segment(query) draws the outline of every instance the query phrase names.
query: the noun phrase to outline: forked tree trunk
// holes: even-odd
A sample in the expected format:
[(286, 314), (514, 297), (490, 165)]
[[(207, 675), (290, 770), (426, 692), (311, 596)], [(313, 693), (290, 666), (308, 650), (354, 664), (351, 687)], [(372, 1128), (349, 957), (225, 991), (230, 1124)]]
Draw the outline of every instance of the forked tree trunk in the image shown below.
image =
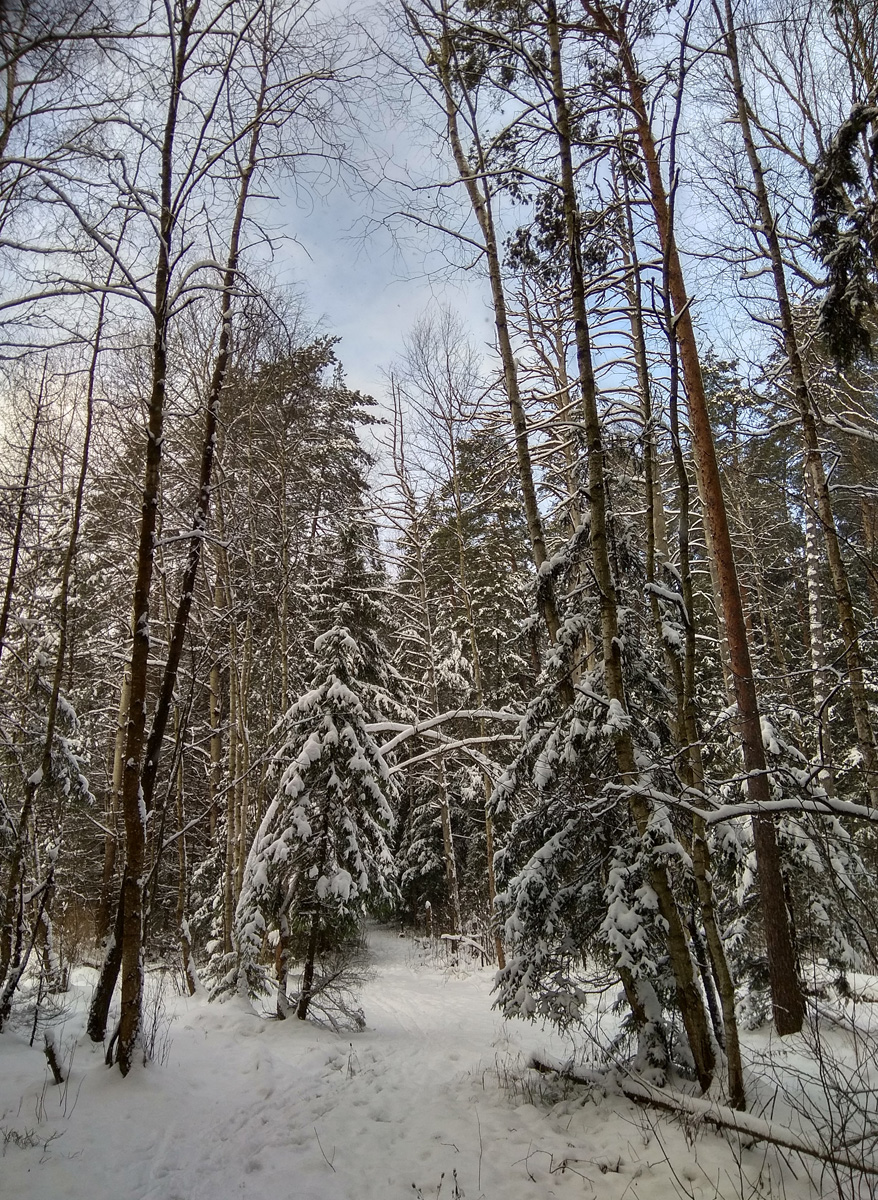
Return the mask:
[(149, 596), (157, 511), (167, 349), (169, 256), (173, 217), (170, 206), (171, 167), (176, 111), (186, 59), (188, 39), (198, 6), (196, 2), (185, 14), (178, 37), (173, 93), (166, 127), (163, 166), (163, 235), (156, 280), (153, 390), (149, 410), (149, 432), (134, 608), (130, 703), (123, 778), (123, 808), (126, 831), (126, 869), (123, 881), (122, 1008), (116, 1058), (124, 1075), (129, 1071), (139, 1032), (142, 987), (143, 891), (145, 871), (145, 816), (152, 806), (162, 746), (171, 709), (208, 524), (220, 404), (231, 358), (232, 313), (238, 274), (239, 247), (251, 181), (258, 162), (258, 144), (267, 90), (267, 61), (263, 62), (261, 89), (254, 111), (248, 157), (241, 171), (221, 295), (220, 334), (208, 393), (198, 491), (188, 553), (145, 758), (142, 762), (147, 677)]
[(115, 910), (114, 927), (105, 948), (103, 961), (96, 986), (90, 1003), (86, 1029), (89, 1038), (95, 1042), (102, 1042), (105, 1036), (111, 1003), (122, 962), (122, 938), (124, 923), (124, 909), (125, 889), (121, 886)]
[(262, 88), (255, 105), (248, 157), (239, 177), (239, 186), (221, 292), (220, 330), (207, 399), (197, 498), (191, 528), (187, 560), (180, 585), (180, 592), (172, 626), (168, 650), (151, 729), (142, 774), (143, 800), (147, 812), (151, 809), (162, 748), (184, 646), (209, 521), (221, 402), (231, 361), (233, 308), (238, 281), (240, 242), (252, 178), (258, 162), (258, 146), (267, 90), (267, 65), (263, 65)]
[(200, 3), (196, 1), (181, 11), (173, 57), (169, 99), (162, 141), (159, 233), (153, 311), (152, 381), (148, 407), (146, 458), (133, 597), (129, 711), (127, 716), (122, 791), (122, 807), (125, 831), (126, 859), (122, 887), (122, 998), (116, 1060), (123, 1075), (130, 1071), (140, 1031), (143, 982), (143, 932), (146, 861), (146, 814), (142, 803), (141, 776), (145, 735), (150, 641), (149, 614), (159, 502), (170, 311), (171, 244), (176, 222), (173, 195), (174, 140), (191, 33)]

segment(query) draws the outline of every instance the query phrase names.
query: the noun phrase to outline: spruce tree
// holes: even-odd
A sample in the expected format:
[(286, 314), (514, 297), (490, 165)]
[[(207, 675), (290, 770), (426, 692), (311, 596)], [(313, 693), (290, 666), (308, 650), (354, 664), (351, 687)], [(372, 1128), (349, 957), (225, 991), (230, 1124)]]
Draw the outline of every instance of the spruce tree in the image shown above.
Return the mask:
[(248, 858), (234, 922), (235, 975), (239, 988), (257, 989), (265, 983), (260, 961), (269, 925), (275, 928), (278, 946), (278, 1016), (286, 1015), (286, 970), (294, 933), (303, 944), (303, 975), (296, 1008), (297, 1017), (304, 1020), (320, 982), (314, 977), (317, 958), (346, 920), (362, 916), (368, 903), (389, 896), (394, 866), (388, 841), (396, 792), (387, 764), (366, 726), (376, 717), (372, 688), (363, 679), (365, 665), (359, 646), (345, 626), (337, 624), (315, 641), (316, 669), (312, 688), (296, 701), (281, 721), (281, 745), (274, 759), (282, 771), (277, 791), (259, 827)]

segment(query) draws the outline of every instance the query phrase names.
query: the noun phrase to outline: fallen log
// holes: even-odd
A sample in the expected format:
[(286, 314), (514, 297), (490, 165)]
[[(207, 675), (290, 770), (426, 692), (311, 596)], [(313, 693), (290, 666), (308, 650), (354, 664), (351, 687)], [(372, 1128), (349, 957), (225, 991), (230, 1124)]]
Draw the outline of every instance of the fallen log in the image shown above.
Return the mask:
[(827, 1147), (816, 1144), (786, 1128), (762, 1118), (715, 1102), (684, 1094), (668, 1092), (631, 1077), (621, 1078), (534, 1057), (528, 1063), (534, 1069), (545, 1074), (553, 1074), (570, 1081), (599, 1086), (610, 1092), (615, 1092), (641, 1105), (700, 1120), (717, 1128), (730, 1130), (754, 1141), (765, 1142), (819, 1161), (873, 1177), (878, 1177), (878, 1167), (857, 1160), (844, 1153), (838, 1154)]

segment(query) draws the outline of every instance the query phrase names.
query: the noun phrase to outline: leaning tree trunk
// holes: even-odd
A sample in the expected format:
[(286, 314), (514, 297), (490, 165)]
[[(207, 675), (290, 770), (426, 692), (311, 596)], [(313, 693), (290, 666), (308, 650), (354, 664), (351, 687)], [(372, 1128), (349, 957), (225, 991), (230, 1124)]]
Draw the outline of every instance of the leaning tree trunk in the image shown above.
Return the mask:
[[(684, 616), (684, 650), (681, 746), (686, 748), (684, 773), (697, 793), (704, 794), (705, 776), (696, 700), (696, 677), (695, 668), (697, 653), (694, 599), (689, 542), (690, 493), (688, 476), (682, 452), (677, 409), (678, 382), (676, 356), (671, 323), (668, 327), (672, 366), (671, 405), (672, 451), (677, 478), (679, 503), (678, 536)], [(709, 847), (704, 819), (695, 815), (692, 824), (692, 864), (710, 958), (720, 997), (728, 1072), (729, 1095), (732, 1107), (743, 1110), (746, 1106), (746, 1096), (735, 1005), (735, 989), (716, 916)]]
[[(684, 647), (683, 662), (664, 640), (658, 597), (652, 590), (649, 598), (657, 639), (662, 648), (676, 699), (675, 741), (680, 752), (684, 781), (698, 792), (703, 792), (705, 781), (701, 739), (696, 702), (696, 631), (689, 534), (690, 520), (690, 486), (679, 434), (678, 406), (679, 372), (676, 344), (666, 312), (670, 362), (670, 419), (673, 461), (677, 480), (679, 572), (683, 605)], [(656, 445), (642, 307), (640, 271), (626, 187), (628, 297), (638, 381), (643, 413), (647, 538), (647, 581), (656, 583), (656, 559), (669, 560), (662, 493), (658, 478)], [(730, 1101), (734, 1108), (743, 1110), (747, 1104), (735, 1006), (735, 990), (716, 915), (709, 848), (703, 819), (695, 817), (692, 824), (691, 858), (710, 960), (720, 999)]]
[[(569, 111), (563, 79), (559, 28), (555, 0), (549, 0), (546, 7), (555, 121), (558, 143), (572, 305), (583, 418), (587, 442), (591, 548), (600, 607), (605, 685), (608, 698), (627, 710), (616, 591), (610, 556), (604, 452), (594, 376), (584, 281), (580, 256), (581, 236), (572, 159)], [(694, 972), (685, 928), (664, 866), (652, 865), (649, 876), (666, 926), (667, 946), (680, 1009), (701, 1089), (709, 1089), (715, 1064), (708, 1020)], [(622, 783), (634, 785), (638, 778), (633, 741), (626, 727), (616, 733), (616, 758)], [(651, 814), (647, 803), (632, 787), (628, 803), (638, 831), (645, 835)]]
[[(442, 89), (449, 141), (459, 176), (464, 185), (481, 233), (491, 292), (497, 343), (503, 369), (504, 384), (513, 430), (526, 519), (534, 563), (539, 573), (547, 562), (548, 556), (542, 519), (538, 504), (528, 437), (527, 421), (520, 390), (517, 365), (511, 339), (499, 248), (494, 220), (490, 176), (483, 162), (474, 167), (469, 160), (461, 138), (459, 104), (454, 92), (455, 84), (459, 84), (466, 102), (468, 97), (448, 28), (446, 7), (443, 2), (442, 14), (443, 30), (438, 42), (431, 47), (430, 61)], [(561, 624), (552, 579), (548, 575), (540, 582), (539, 603), (550, 640), (556, 642)], [(562, 681), (562, 693), (566, 703), (572, 702), (573, 694), (569, 680)], [(481, 156), (473, 111), (470, 128)]]
[(649, 192), (664, 262), (665, 284), (673, 307), (674, 325), (688, 402), (692, 444), (700, 479), (707, 527), (713, 547), (738, 714), (749, 800), (754, 810), (753, 831), (769, 969), (775, 1027), (782, 1036), (800, 1031), (804, 1018), (804, 998), (798, 975), (790, 918), (787, 907), (774, 819), (765, 810), (771, 799), (760, 717), (739, 585), (690, 306), (673, 227), (673, 220), (643, 90), (643, 83), (628, 37), (624, 15), (614, 16), (590, 0), (580, 0), (599, 30), (617, 48), (620, 68), (646, 173)]

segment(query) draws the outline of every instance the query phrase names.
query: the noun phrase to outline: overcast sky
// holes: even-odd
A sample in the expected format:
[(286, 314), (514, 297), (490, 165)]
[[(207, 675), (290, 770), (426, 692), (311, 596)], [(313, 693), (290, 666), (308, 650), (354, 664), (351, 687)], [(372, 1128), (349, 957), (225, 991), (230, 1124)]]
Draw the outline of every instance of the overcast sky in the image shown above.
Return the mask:
[[(356, 114), (363, 129), (347, 133), (352, 161), (359, 169), (334, 185), (306, 183), (297, 193), (292, 182), (281, 188), (280, 201), (268, 204), (267, 224), (285, 239), (275, 247), (272, 269), (281, 283), (303, 293), (307, 315), (323, 332), (342, 338), (337, 351), (351, 386), (382, 400), (387, 390), (384, 375), (401, 351), (403, 336), (432, 304), (448, 304), (464, 315), (477, 346), (492, 342), (493, 324), (487, 303), (488, 285), (478, 272), (450, 269), (445, 259), (450, 249), (441, 235), (414, 228), (397, 218), (390, 227), (381, 218), (411, 202), (411, 197), (389, 181), (446, 171), (437, 157), (437, 137), (418, 117), (434, 116), (411, 96), (389, 97), (388, 66), (375, 65), (373, 85), (365, 84)], [(371, 35), (376, 35), (384, 23), (372, 0), (353, 0), (351, 11), (367, 23)], [(337, 5), (337, 0), (321, 0), (326, 12)]]
[[(388, 178), (436, 181), (449, 175), (450, 165), (440, 146), (442, 118), (415, 97), (388, 101), (376, 87), (369, 101), (364, 93), (360, 116), (366, 132), (352, 137), (352, 156), (365, 174), (355, 184), (303, 188), (297, 195), (291, 183), (282, 191), (280, 205), (272, 204), (269, 222), (285, 239), (276, 247), (273, 269), (280, 281), (303, 294), (308, 318), (323, 332), (342, 338), (337, 352), (351, 386), (384, 401), (388, 390), (385, 375), (402, 350), (403, 339), (416, 321), (431, 305), (446, 304), (463, 316), (474, 345), (489, 356), (495, 339), (487, 283), (479, 269), (467, 271), (451, 268), (445, 260), (456, 252), (448, 238), (396, 220), (391, 231), (381, 215), (414, 203), (414, 195), (387, 183)], [(706, 339), (735, 353), (736, 328), (724, 301), (711, 293), (710, 280), (700, 278), (699, 263), (687, 261), (696, 319)], [(382, 21), (371, 0), (353, 0), (354, 10), (365, 17), (374, 33)], [(698, 225), (704, 219), (688, 205), (685, 191), (680, 203), (682, 223), (690, 216)], [(751, 340), (754, 326), (748, 319), (743, 328)], [(466, 196), (459, 194), (460, 212), (467, 212)], [(441, 193), (448, 203), (455, 189)], [(321, 0), (328, 7), (337, 0)]]
[(288, 244), (286, 260), (280, 273), (286, 283), (302, 286), (309, 316), (320, 323), (324, 331), (342, 338), (337, 352), (346, 370), (348, 385), (382, 399), (386, 390), (384, 375), (401, 352), (403, 339), (419, 316), (433, 304), (444, 304), (456, 308), (468, 322), (473, 340), (480, 345), (491, 341), (493, 328), (488, 307), (485, 281), (475, 273), (442, 271), (415, 248), (395, 248), (391, 235), (380, 227), (364, 236), (355, 202), (340, 189), (316, 204), (311, 213), (291, 213), (298, 242)]

